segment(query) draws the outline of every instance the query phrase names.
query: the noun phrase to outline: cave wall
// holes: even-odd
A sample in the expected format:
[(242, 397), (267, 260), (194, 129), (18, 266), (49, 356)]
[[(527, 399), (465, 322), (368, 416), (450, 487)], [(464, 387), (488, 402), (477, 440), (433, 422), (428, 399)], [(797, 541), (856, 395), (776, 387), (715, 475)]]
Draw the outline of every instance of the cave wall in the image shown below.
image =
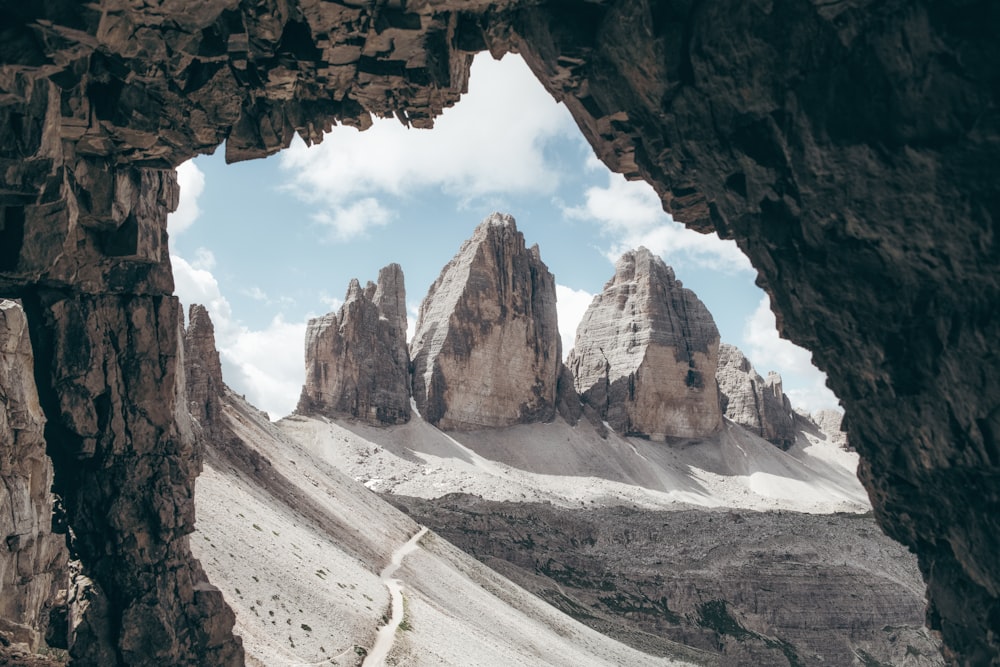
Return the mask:
[(472, 53), (519, 51), (549, 92), (566, 104), (600, 158), (621, 174), (650, 181), (674, 217), (694, 228), (734, 239), (752, 260), (786, 337), (810, 349), (846, 408), (851, 441), (862, 455), (862, 475), (884, 530), (916, 551), (929, 588), (929, 623), (940, 631), (955, 663), (978, 665), (1000, 662), (1000, 389), (997, 218), (1000, 213), (998, 103), (1000, 6), (991, 1), (797, 0), (442, 1), (168, 0), (157, 3), (0, 0), (0, 295), (23, 299), (31, 332), (49, 454), (86, 571), (107, 595), (105, 637), (79, 642), (78, 657), (103, 644), (115, 661), (240, 662), (240, 648), (223, 621), (206, 627), (204, 614), (224, 608), (187, 549), (198, 449), (179, 396), (177, 309), (166, 251), (165, 216), (178, 202), (173, 166), (224, 141), (229, 161), (265, 156), (285, 147), (296, 132), (313, 143), (337, 123), (366, 128), (373, 113), (424, 129), (465, 90)]

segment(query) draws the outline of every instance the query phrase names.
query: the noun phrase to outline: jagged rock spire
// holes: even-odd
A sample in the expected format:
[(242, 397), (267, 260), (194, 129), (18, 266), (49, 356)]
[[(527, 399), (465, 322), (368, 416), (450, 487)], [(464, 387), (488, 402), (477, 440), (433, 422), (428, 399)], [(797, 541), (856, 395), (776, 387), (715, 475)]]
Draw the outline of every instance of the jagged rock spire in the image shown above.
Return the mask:
[(541, 260), (537, 245), (526, 249), (524, 238), (510, 215), (494, 213), (482, 222), (440, 274), (421, 305), (412, 346), (414, 399), (424, 419), (444, 429), (473, 429), (552, 420), (555, 413), (561, 353), (556, 314), (555, 279)]
[(722, 343), (719, 354), (719, 363), (716, 377), (719, 387), (721, 407), (726, 417), (750, 430), (783, 449), (787, 450), (794, 443), (796, 435), (795, 416), (788, 397), (783, 394), (781, 375), (771, 371), (765, 380), (754, 369), (751, 363), (737, 347)]
[(305, 344), (306, 379), (297, 409), (298, 413), (354, 418), (376, 425), (406, 423), (410, 417), (409, 390), (409, 359), (406, 343), (406, 313), (404, 279), (399, 264), (391, 264), (380, 270), (377, 285), (370, 282), (363, 288), (355, 278), (350, 282), (344, 303), (337, 313), (329, 313), (308, 323)]

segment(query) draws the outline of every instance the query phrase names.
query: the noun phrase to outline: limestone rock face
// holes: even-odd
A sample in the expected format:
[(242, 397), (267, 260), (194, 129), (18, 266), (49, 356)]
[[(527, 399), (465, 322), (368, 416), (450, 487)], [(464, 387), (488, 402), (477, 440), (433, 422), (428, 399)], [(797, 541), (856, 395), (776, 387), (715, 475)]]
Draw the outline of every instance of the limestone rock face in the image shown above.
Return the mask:
[(663, 440), (668, 437), (697, 438), (715, 433), (722, 425), (715, 378), (719, 346), (719, 334), (711, 314), (697, 296), (676, 280), (672, 269), (644, 247), (624, 254), (617, 263), (615, 275), (595, 297), (578, 327), (575, 346), (566, 362), (575, 377), (575, 385), (584, 402), (593, 407), (612, 428), (622, 433)]
[(828, 441), (844, 449), (853, 451), (844, 428), (844, 415), (836, 410), (824, 409), (816, 412), (811, 415), (811, 419), (825, 436)]
[(718, 368), (716, 374), (720, 396), (720, 405), (726, 417), (750, 430), (784, 450), (788, 449), (795, 442), (796, 432), (795, 414), (788, 398), (783, 394), (781, 376), (771, 371), (765, 380), (755, 371), (751, 363), (737, 347), (723, 342), (720, 346)]
[(199, 655), (206, 664), (234, 665), (242, 663), (242, 645), (231, 635), (234, 617), (217, 589), (209, 584), (199, 562), (191, 556), (188, 538), (194, 527), (193, 486), (201, 467), (201, 451), (186, 404), (179, 303), (175, 297), (67, 295), (57, 291), (44, 291), (25, 301), (37, 357), (42, 361), (41, 376), (47, 380), (48, 393), (39, 392), (49, 418), (44, 431), (56, 469), (55, 490), (63, 500), (84, 574), (94, 582), (96, 601), (80, 613), (69, 653), (81, 664), (188, 664), (188, 656)]
[(411, 350), (413, 365), (413, 395), (423, 419), (444, 429), (464, 430), (552, 420), (555, 414), (562, 348), (557, 327), (555, 280), (541, 259), (537, 245), (528, 250), (512, 216), (494, 213), (482, 222), (440, 274), (421, 305)]
[(402, 270), (398, 264), (390, 264), (380, 271), (377, 285), (369, 282), (363, 290), (357, 280), (352, 280), (339, 312), (310, 320), (306, 331), (305, 350), (306, 378), (296, 412), (300, 414), (355, 418), (374, 425), (401, 424), (410, 419), (409, 386), (409, 357), (406, 342), (406, 317), (405, 294)]
[(50, 609), (53, 605), (58, 591), (68, 587), (67, 552), (64, 535), (52, 533), (54, 499), (51, 490), (53, 470), (43, 435), (45, 419), (39, 401), (34, 380), (33, 355), (25, 316), (18, 302), (0, 299), (0, 636), (11, 642), (27, 644), (32, 651), (38, 648), (45, 634)]
[[(924, 667), (944, 667), (939, 641), (925, 629), (920, 574), (912, 554), (884, 535), (872, 518), (856, 515), (818, 515), (768, 512), (654, 511), (627, 507), (574, 509), (544, 504), (487, 501), (475, 496), (454, 494), (431, 500), (387, 494), (387, 498), (422, 524), (567, 613), (585, 611), (580, 621), (641, 650), (701, 665), (772, 667), (861, 664)], [(696, 649), (685, 656), (671, 640)]]
[(216, 347), (213, 324), (206, 308), (199, 304), (192, 304), (189, 308), (188, 325), (184, 335), (184, 365), (187, 401), (190, 414), (196, 425), (206, 432), (210, 432), (221, 420), (221, 400), (224, 390), (220, 357)]

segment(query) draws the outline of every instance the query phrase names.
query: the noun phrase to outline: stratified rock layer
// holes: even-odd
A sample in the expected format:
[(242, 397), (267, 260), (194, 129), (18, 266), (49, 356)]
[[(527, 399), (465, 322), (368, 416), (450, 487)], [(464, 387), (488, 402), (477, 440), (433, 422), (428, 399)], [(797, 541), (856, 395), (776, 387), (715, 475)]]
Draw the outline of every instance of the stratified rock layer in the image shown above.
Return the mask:
[(593, 407), (610, 426), (621, 433), (663, 440), (669, 437), (693, 438), (704, 437), (716, 432), (722, 425), (715, 378), (719, 345), (719, 334), (711, 314), (697, 296), (676, 280), (672, 269), (644, 247), (624, 254), (616, 265), (615, 275), (595, 297), (578, 327), (575, 346), (567, 361), (583, 401)]
[(676, 641), (691, 648), (690, 663), (700, 665), (773, 667), (839, 665), (939, 667), (944, 663), (937, 640), (923, 627), (923, 599), (917, 565), (905, 548), (887, 538), (868, 515), (683, 510), (661, 512), (624, 507), (573, 509), (544, 504), (496, 502), (460, 493), (429, 500), (386, 494), (386, 499), (438, 534), (552, 604), (598, 630), (654, 655), (677, 656)]
[(463, 430), (552, 420), (555, 415), (561, 358), (561, 344), (557, 327), (555, 279), (541, 260), (537, 245), (528, 250), (512, 216), (495, 213), (484, 220), (443, 270), (422, 303), (411, 348), (414, 399), (423, 418), (443, 429)]
[(344, 302), (339, 311), (309, 321), (305, 341), (306, 378), (296, 412), (301, 414), (356, 418), (375, 425), (401, 424), (410, 419), (409, 358), (406, 342), (406, 304), (402, 270), (398, 264), (391, 264), (380, 271), (377, 285), (369, 282), (363, 290), (357, 280), (351, 280)]
[(24, 643), (32, 650), (39, 649), (49, 622), (49, 610), (53, 605), (58, 591), (68, 587), (67, 552), (64, 536), (52, 532), (53, 516), (52, 469), (43, 434), (45, 420), (35, 387), (33, 355), (24, 313), (17, 302), (0, 299), (0, 635), (9, 642)]
[(787, 450), (795, 442), (796, 434), (795, 414), (788, 398), (783, 394), (781, 376), (771, 371), (766, 380), (755, 371), (751, 363), (737, 347), (724, 343), (720, 345), (718, 366), (716, 374), (719, 390), (721, 407), (726, 417), (750, 430), (783, 449)]

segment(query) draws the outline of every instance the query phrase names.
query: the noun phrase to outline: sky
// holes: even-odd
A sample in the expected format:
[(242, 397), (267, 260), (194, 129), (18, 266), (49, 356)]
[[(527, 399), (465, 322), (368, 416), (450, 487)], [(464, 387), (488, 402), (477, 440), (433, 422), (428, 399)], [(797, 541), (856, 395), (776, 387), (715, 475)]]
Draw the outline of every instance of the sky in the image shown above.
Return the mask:
[(825, 386), (825, 376), (812, 366), (810, 353), (779, 337), (766, 294), (754, 285), (756, 273), (734, 243), (688, 230), (666, 214), (651, 187), (610, 172), (596, 157), (563, 105), (555, 103), (516, 54), (497, 62), (484, 52), (473, 63), (468, 94), (436, 120), (434, 130), (408, 129), (395, 119), (378, 120), (367, 132), (337, 126), (320, 144), (308, 148), (298, 137), (288, 149), (266, 159), (225, 165), (223, 148), (178, 167), (182, 200), (167, 220), (176, 293), (184, 305), (205, 304), (213, 320), (226, 383), (276, 420), (294, 410), (304, 378), (304, 337), (307, 320), (340, 307), (350, 279), (375, 280), (380, 268), (394, 261), (404, 269), (411, 333), (419, 305), (433, 281), (480, 221), (495, 210), (513, 215), (529, 246), (536, 243), (557, 284), (557, 308), (564, 355), (573, 347), (576, 327), (591, 299), (614, 274), (614, 263), (624, 251), (642, 245), (662, 256), (685, 286), (693, 290), (713, 314), (722, 340), (740, 347), (761, 375), (777, 370), (794, 407), (809, 411), (837, 407), (837, 400)]

